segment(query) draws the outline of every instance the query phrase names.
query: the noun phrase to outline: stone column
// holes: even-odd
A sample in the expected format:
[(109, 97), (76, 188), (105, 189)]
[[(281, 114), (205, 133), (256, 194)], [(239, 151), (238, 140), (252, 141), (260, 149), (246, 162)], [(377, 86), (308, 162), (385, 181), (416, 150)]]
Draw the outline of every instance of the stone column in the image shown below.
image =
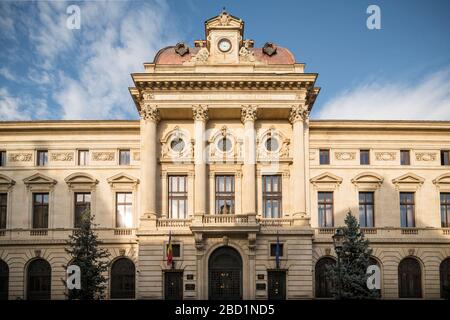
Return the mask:
[(156, 106), (144, 102), (141, 106), (141, 110), (140, 114), (141, 118), (140, 127), (141, 169), (140, 197), (141, 199), (141, 220), (143, 219), (156, 220), (156, 206), (157, 158), (156, 154), (157, 132), (157, 125), (160, 119), (159, 111)]
[(193, 106), (194, 132), (195, 143), (194, 152), (195, 176), (194, 189), (194, 215), (196, 219), (206, 214), (206, 201), (207, 197), (206, 182), (206, 168), (205, 149), (206, 141), (205, 137), (206, 123), (208, 119), (208, 108), (204, 105)]
[(305, 121), (308, 119), (309, 113), (308, 109), (305, 103), (300, 103), (302, 104), (292, 106), (291, 108), (289, 120), (292, 124), (293, 128), (292, 141), (293, 165), (291, 174), (293, 190), (292, 197), (293, 203), (292, 210), (294, 219), (302, 219), (307, 217), (306, 209), (306, 203), (307, 199), (306, 190), (306, 184), (310, 182), (306, 180), (305, 153)]
[(243, 186), (242, 191), (242, 213), (246, 215), (251, 215), (256, 216), (256, 144), (255, 123), (257, 111), (257, 107), (253, 105), (242, 106), (241, 113), (241, 119), (244, 125), (244, 163), (242, 169), (243, 180), (242, 183)]

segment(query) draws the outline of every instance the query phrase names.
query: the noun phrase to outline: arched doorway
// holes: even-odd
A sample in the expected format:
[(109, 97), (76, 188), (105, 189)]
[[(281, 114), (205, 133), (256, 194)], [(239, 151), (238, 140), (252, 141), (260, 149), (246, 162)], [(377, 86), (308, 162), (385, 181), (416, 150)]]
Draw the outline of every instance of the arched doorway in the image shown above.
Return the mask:
[(129, 259), (125, 258), (121, 258), (113, 262), (111, 269), (111, 286), (110, 299), (135, 299), (135, 266), (133, 262)]
[(421, 271), (420, 264), (416, 259), (412, 258), (404, 258), (400, 263), (398, 269), (399, 291), (399, 298), (422, 298)]
[(0, 260), (0, 300), (6, 300), (8, 299), (9, 281), (9, 268), (6, 262), (2, 260)]
[(332, 298), (332, 293), (334, 286), (333, 282), (327, 274), (328, 266), (334, 266), (336, 262), (333, 258), (328, 257), (324, 257), (319, 260), (316, 264), (315, 269), (315, 296), (318, 298)]
[(27, 299), (32, 300), (46, 300), (51, 299), (51, 266), (46, 260), (42, 259), (37, 259), (30, 262), (27, 269)]
[(448, 299), (450, 299), (450, 257), (442, 261), (440, 265), (440, 276), (441, 298)]
[(209, 271), (208, 275), (209, 287), (209, 299), (214, 300), (219, 300), (223, 299), (228, 300), (233, 300), (242, 299), (242, 259), (239, 253), (234, 249), (230, 247), (220, 247), (211, 254), (208, 265)]

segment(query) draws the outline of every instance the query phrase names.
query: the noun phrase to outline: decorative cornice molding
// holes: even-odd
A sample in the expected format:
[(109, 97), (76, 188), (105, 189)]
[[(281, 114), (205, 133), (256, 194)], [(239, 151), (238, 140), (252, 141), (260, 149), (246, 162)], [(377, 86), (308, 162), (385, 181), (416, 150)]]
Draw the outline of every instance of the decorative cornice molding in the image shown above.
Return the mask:
[(207, 121), (209, 118), (207, 105), (195, 105), (192, 107), (193, 115), (193, 119), (197, 121)]
[(156, 122), (156, 123), (160, 121), (160, 114), (159, 110), (156, 105), (151, 104), (147, 102), (142, 102), (141, 105), (140, 115), (142, 119), (147, 121), (148, 120)]
[(244, 124), (247, 121), (256, 121), (257, 117), (257, 106), (255, 105), (243, 105), (241, 111), (241, 120)]
[(298, 121), (305, 121), (309, 118), (309, 114), (310, 112), (305, 104), (297, 104), (299, 105), (295, 105), (291, 106), (290, 114), (289, 117), (289, 121), (293, 124)]

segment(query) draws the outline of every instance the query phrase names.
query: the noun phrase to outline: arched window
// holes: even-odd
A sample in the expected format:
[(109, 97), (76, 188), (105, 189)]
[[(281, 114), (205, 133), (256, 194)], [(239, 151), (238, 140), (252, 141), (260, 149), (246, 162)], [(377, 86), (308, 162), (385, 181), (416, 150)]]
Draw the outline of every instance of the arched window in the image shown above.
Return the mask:
[(450, 257), (449, 257), (442, 261), (440, 265), (440, 274), (441, 294), (441, 298), (450, 299)]
[(416, 259), (412, 258), (404, 258), (400, 263), (398, 269), (399, 293), (399, 298), (422, 298), (422, 290), (421, 269), (419, 263)]
[(0, 300), (7, 300), (8, 298), (9, 278), (9, 268), (7, 264), (7, 263), (2, 260), (0, 260)]
[(27, 299), (32, 300), (42, 300), (51, 298), (51, 267), (49, 263), (43, 259), (36, 259), (29, 263), (27, 270)]
[(135, 266), (133, 262), (129, 259), (125, 258), (120, 258), (113, 263), (111, 269), (111, 290), (110, 295), (111, 299), (135, 299)]
[(331, 298), (334, 285), (333, 281), (327, 275), (328, 266), (334, 266), (336, 262), (334, 259), (327, 257), (321, 259), (316, 263), (315, 270), (315, 296), (318, 298)]

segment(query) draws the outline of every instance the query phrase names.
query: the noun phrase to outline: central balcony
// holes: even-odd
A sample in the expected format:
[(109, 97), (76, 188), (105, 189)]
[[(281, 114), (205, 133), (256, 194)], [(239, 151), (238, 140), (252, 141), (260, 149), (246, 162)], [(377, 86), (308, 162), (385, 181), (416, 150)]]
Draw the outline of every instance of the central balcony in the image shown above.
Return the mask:
[(190, 228), (192, 232), (202, 232), (222, 234), (227, 233), (239, 233), (258, 232), (260, 228), (260, 225), (256, 219), (256, 215), (230, 214), (224, 214), (222, 215), (205, 215), (194, 217)]

